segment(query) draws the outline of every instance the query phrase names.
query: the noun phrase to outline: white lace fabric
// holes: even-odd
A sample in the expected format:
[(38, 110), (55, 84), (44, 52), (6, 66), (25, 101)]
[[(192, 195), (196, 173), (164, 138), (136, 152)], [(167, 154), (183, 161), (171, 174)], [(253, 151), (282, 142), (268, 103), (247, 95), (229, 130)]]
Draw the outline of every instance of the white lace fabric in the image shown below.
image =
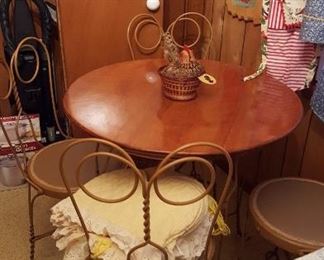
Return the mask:
[[(102, 203), (94, 200), (80, 190), (74, 194), (86, 227), (91, 234), (89, 242), (91, 249), (99, 237), (108, 237), (112, 244), (99, 257), (104, 260), (124, 260), (129, 250), (143, 241), (143, 226), (142, 195), (140, 184), (134, 195), (126, 201), (114, 204)], [(212, 218), (208, 212), (208, 201), (207, 197), (191, 205), (185, 206), (172, 206), (161, 201), (153, 191), (151, 191), (151, 237), (154, 242), (164, 247), (168, 253), (170, 259), (197, 259), (202, 253), (205, 247)], [(66, 198), (51, 208), (51, 222), (56, 228), (53, 237), (59, 250), (65, 250), (64, 260), (85, 259), (89, 254), (89, 248), (78, 217), (70, 199)], [(133, 176), (126, 170), (120, 170), (101, 175), (86, 184), (87, 188), (98, 196), (113, 198), (126, 194), (131, 188), (133, 184)], [(172, 176), (159, 180), (159, 186), (162, 193), (169, 199), (182, 201), (191, 199), (204, 192), (204, 187), (197, 181), (187, 177), (179, 176)], [(151, 247), (146, 247), (135, 252), (134, 259), (141, 259), (160, 260), (162, 256), (161, 252)]]

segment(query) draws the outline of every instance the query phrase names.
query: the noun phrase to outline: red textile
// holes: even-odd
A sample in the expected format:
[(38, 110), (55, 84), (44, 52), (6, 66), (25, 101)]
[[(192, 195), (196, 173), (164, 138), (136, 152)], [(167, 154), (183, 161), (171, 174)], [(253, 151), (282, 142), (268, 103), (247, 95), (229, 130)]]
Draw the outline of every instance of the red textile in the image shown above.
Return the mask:
[(297, 28), (290, 30), (286, 29), (282, 7), (281, 0), (272, 0), (270, 4), (270, 10), (268, 19), (267, 44), (267, 63), (266, 72), (273, 77), (285, 84), (294, 91), (305, 88), (306, 77), (307, 77), (311, 64), (315, 57), (315, 48), (313, 44), (302, 42), (300, 39), (300, 30)]

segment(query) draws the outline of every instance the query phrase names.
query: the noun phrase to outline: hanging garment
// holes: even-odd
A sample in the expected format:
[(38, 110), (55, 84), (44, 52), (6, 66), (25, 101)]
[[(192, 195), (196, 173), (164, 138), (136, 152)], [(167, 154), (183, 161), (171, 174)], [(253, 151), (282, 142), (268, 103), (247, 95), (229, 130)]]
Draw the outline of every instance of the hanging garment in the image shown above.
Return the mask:
[(306, 4), (306, 0), (283, 0), (279, 1), (281, 2), (284, 18), (284, 24), (286, 29), (288, 29), (299, 28), (301, 24), (303, 17), (303, 11)]
[(262, 38), (262, 62), (257, 72), (253, 75), (247, 77), (243, 80), (249, 80), (254, 78), (259, 75), (264, 71), (290, 88), (295, 91), (308, 87), (314, 76), (316, 67), (315, 48), (313, 44), (304, 42), (300, 40), (301, 11), (305, 8), (305, 0), (300, 0), (292, 2), (296, 0), (264, 0), (263, 7), (263, 20), (261, 24)]
[[(311, 106), (315, 114), (324, 122), (324, 47), (321, 52), (321, 58), (318, 70), (317, 77), (317, 85), (313, 96), (311, 100)], [(324, 24), (323, 22), (322, 30), (324, 31)]]
[(227, 0), (226, 2), (227, 8), (229, 12), (232, 16), (237, 17), (240, 19), (244, 19), (246, 21), (253, 21), (254, 24), (260, 24), (262, 15), (261, 13), (262, 7), (262, 0)]
[(302, 42), (300, 39), (300, 32), (299, 28), (291, 28), (294, 26), (298, 26), (298, 24), (295, 20), (287, 26), (284, 11), (284, 6), (282, 0), (272, 0), (271, 2), (268, 20), (268, 24), (267, 43), (268, 47), (267, 54), (267, 63), (266, 72), (270, 75), (283, 83), (293, 90), (296, 91), (305, 88), (306, 84), (306, 79), (309, 73), (310, 65), (314, 59), (315, 55), (315, 49), (313, 44)]
[[(301, 30), (301, 38), (306, 41), (319, 44), (324, 44), (324, 0), (308, 0), (303, 15), (304, 17)], [(311, 100), (311, 106), (315, 114), (324, 122), (324, 47), (322, 47), (320, 62), (317, 74), (317, 85), (313, 96)]]
[(315, 43), (324, 44), (324, 0), (308, 0), (307, 4), (304, 11), (302, 27), (301, 32), (301, 36), (303, 40)]

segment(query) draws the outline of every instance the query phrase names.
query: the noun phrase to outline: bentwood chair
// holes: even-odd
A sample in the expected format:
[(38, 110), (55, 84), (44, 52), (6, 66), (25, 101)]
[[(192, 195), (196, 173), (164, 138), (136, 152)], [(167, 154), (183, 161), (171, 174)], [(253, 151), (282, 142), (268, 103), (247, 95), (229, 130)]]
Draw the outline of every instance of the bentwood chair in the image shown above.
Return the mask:
[[(291, 177), (280, 178), (267, 181), (261, 184), (254, 189), (250, 197), (249, 207), (257, 228), (261, 235), (276, 246), (294, 255), (300, 256), (318, 249), (324, 247), (324, 183), (313, 180)], [(278, 259), (277, 249), (272, 253), (268, 254), (265, 258), (270, 259), (273, 255)]]
[[(7, 66), (9, 74), (10, 84), (8, 92), (2, 99), (8, 99), (13, 93), (16, 103), (18, 114), (16, 124), (16, 135), (21, 147), (22, 153), (18, 154), (13, 143), (8, 134), (1, 119), (0, 120), (0, 125), (17, 163), (22, 175), (28, 184), (28, 195), (29, 217), (30, 226), (29, 230), (30, 236), (30, 259), (34, 259), (35, 240), (36, 241), (52, 234), (52, 230), (43, 234), (35, 235), (34, 226), (34, 205), (36, 200), (43, 195), (59, 199), (66, 198), (68, 194), (60, 175), (59, 166), (59, 162), (60, 154), (76, 139), (72, 139), (62, 131), (55, 111), (53, 81), (51, 71), (49, 70), (50, 89), (54, 114), (59, 131), (67, 138), (65, 140), (51, 144), (45, 147), (40, 143), (30, 120), (29, 120), (32, 131), (34, 141), (40, 149), (30, 158), (27, 157), (18, 127), (22, 115), (28, 118), (28, 116), (23, 110), (18, 92), (14, 75), (21, 81), (27, 83), (32, 82), (37, 73), (38, 65), (32, 78), (28, 80), (22, 78), (19, 73), (18, 69), (18, 56), (20, 48), (30, 48), (38, 58), (36, 50), (30, 42), (36, 43), (39, 47), (43, 49), (48, 61), (48, 67), (51, 68), (51, 60), (47, 48), (39, 38), (29, 37), (21, 41), (18, 46), (12, 57), (10, 66)], [(69, 171), (74, 171), (76, 163), (81, 157), (90, 152), (101, 151), (102, 147), (85, 144), (84, 146), (80, 146), (76, 149), (72, 149), (69, 155), (69, 165), (67, 166)], [(98, 175), (104, 168), (106, 164), (102, 161), (91, 161), (85, 169), (87, 175), (86, 177)], [(69, 179), (72, 183), (71, 190), (77, 190), (76, 181)], [(39, 62), (39, 58), (35, 59)]]
[[(229, 231), (221, 216), (220, 210), (229, 190), (233, 171), (232, 159), (226, 150), (219, 146), (211, 143), (199, 142), (185, 145), (172, 152), (161, 161), (157, 168), (143, 171), (137, 168), (132, 158), (121, 148), (111, 142), (94, 138), (86, 138), (71, 142), (61, 154), (60, 161), (60, 170), (62, 178), (71, 200), (65, 199), (53, 207), (51, 221), (58, 228), (53, 236), (63, 240), (60, 245), (70, 250), (66, 259), (73, 259), (73, 254), (78, 255), (80, 259), (90, 258), (111, 259), (169, 259), (170, 250), (168, 246), (156, 243), (160, 233), (168, 233), (168, 223), (172, 226), (170, 233), (176, 229), (176, 221), (179, 216), (181, 223), (186, 221), (183, 217), (192, 214), (191, 205), (198, 205), (202, 201), (206, 201), (216, 182), (216, 172), (213, 166), (208, 160), (195, 156), (184, 156), (183, 152), (187, 150), (191, 151), (199, 147), (207, 147), (225, 158), (228, 163), (228, 175), (217, 204), (213, 204), (215, 209), (213, 211), (208, 203), (208, 217), (209, 221), (203, 247), (202, 254), (199, 259), (214, 259), (215, 241), (211, 235), (215, 234), (228, 234)], [(126, 166), (123, 171), (108, 171), (92, 179), (87, 183), (81, 178), (83, 165), (89, 160), (97, 157), (117, 160)], [(111, 147), (114, 152), (95, 152), (87, 154), (78, 163), (74, 172), (65, 169), (69, 154), (72, 150), (85, 143), (89, 143)], [(173, 170), (178, 164), (191, 161), (201, 164), (205, 171), (204, 176), (209, 179), (205, 187), (192, 178), (182, 176)], [(80, 189), (75, 193), (69, 181), (70, 176), (74, 175)], [(136, 241), (125, 237), (129, 234), (138, 232), (144, 236)], [(182, 190), (187, 191), (179, 197), (171, 197)], [(125, 226), (134, 225), (135, 221), (136, 226), (123, 230), (122, 222)], [(76, 249), (71, 249), (83, 239), (85, 241)], [(116, 248), (120, 246), (120, 240), (127, 241), (117, 250)], [(114, 223), (119, 228), (111, 228)], [(169, 210), (161, 212), (165, 207)], [(192, 198), (187, 194), (192, 192)], [(154, 174), (148, 174), (149, 170)], [(126, 212), (132, 212), (129, 216)], [(218, 233), (215, 230), (218, 225)], [(193, 232), (186, 229), (188, 233)], [(156, 218), (160, 219), (159, 223)]]

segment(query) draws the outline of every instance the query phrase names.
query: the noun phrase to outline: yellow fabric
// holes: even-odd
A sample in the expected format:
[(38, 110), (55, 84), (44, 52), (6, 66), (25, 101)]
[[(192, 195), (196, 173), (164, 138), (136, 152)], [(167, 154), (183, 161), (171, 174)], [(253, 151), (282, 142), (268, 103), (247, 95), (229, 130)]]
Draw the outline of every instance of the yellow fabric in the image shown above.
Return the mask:
[(91, 249), (91, 258), (94, 259), (100, 259), (99, 257), (107, 250), (112, 247), (112, 241), (107, 237), (98, 236), (94, 244)]
[[(223, 235), (225, 236), (230, 235), (231, 232), (230, 229), (225, 222), (221, 213), (220, 211), (216, 221), (216, 226), (214, 227), (212, 235), (214, 236)], [(208, 196), (209, 201), (208, 202), (208, 210), (211, 215), (215, 215), (218, 207), (217, 203), (212, 197)]]

